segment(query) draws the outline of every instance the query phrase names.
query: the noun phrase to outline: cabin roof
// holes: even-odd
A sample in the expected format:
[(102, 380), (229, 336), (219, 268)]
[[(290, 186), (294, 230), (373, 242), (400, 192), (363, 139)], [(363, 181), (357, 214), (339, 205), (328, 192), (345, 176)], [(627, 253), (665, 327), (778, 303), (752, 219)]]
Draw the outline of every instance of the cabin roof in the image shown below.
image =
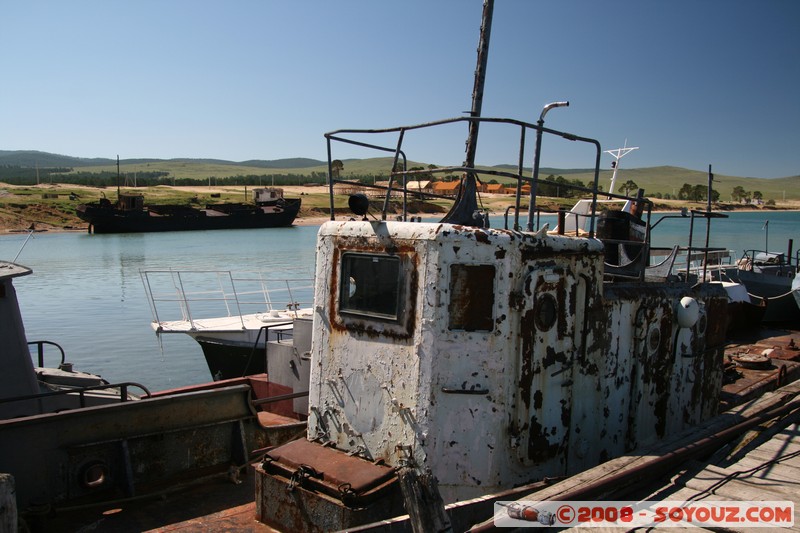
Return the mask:
[(384, 221), (374, 220), (372, 221), (328, 221), (321, 226), (318, 235), (360, 239), (372, 237), (383, 238), (387, 235), (391, 235), (393, 239), (416, 241), (442, 241), (451, 240), (459, 236), (466, 241), (489, 243), (509, 249), (527, 244), (547, 247), (556, 254), (560, 251), (598, 253), (603, 250), (603, 244), (600, 240), (573, 236), (523, 233), (500, 229), (482, 228), (437, 222), (420, 222)]

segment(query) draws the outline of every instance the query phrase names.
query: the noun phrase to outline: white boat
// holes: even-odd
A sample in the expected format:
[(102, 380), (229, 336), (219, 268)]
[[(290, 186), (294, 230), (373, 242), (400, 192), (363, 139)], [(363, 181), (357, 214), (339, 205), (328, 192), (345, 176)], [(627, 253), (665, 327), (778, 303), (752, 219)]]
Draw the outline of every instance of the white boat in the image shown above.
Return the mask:
[(311, 317), (311, 308), (313, 284), (311, 279), (272, 280), (267, 273), (259, 271), (173, 270), (149, 270), (140, 272), (153, 316), (152, 326), (157, 335), (178, 333), (191, 336), (201, 346), (213, 380), (226, 379), (267, 372), (265, 349), (267, 341), (292, 337), (294, 319)]
[[(365, 194), (350, 196), (353, 219), (338, 221), (333, 218), (318, 230), (311, 355), (309, 418), (306, 436), (270, 450), (256, 470), (256, 512), (258, 520), (277, 530), (337, 531), (407, 513), (432, 520), (426, 528), (449, 529), (441, 504), (501, 493), (537, 480), (573, 474), (697, 424), (701, 424), (718, 412), (730, 299), (722, 285), (676, 268), (677, 247), (658, 257), (658, 275), (649, 275), (652, 203), (640, 193), (629, 212), (598, 212), (601, 146), (597, 140), (544, 127), (544, 114), (569, 102), (546, 104), (537, 122), (480, 116), (493, 3), (485, 1), (472, 110), (469, 116), (385, 129), (349, 129), (326, 133), (332, 208), (337, 184), (356, 185), (341, 177), (342, 161), (334, 158), (336, 148), (364, 149), (363, 157), (393, 155), (383, 205), (372, 205)], [(566, 221), (553, 233), (535, 223), (542, 138), (583, 146), (595, 179), (587, 187), (575, 187), (589, 206), (584, 215), (575, 212), (573, 233)], [(407, 186), (419, 171), (406, 168), (406, 161), (424, 161), (413, 149), (436, 134), (460, 127), (469, 132), (464, 164), (424, 171), (435, 177), (460, 176), (459, 192), (448, 214), (438, 223), (422, 223), (409, 216)], [(490, 228), (488, 213), (481, 209), (477, 183), (508, 178), (517, 187), (505, 228)], [(478, 130), (518, 140), (517, 167), (511, 169), (476, 165)], [(690, 245), (683, 251), (685, 264), (697, 252), (707, 256), (711, 249), (692, 246), (691, 229), (696, 219), (707, 221), (725, 214), (691, 212)], [(443, 161), (464, 147), (441, 145)], [(531, 155), (525, 151), (535, 138), (532, 171), (523, 164)], [(392, 195), (402, 210), (399, 216), (390, 210)], [(603, 192), (602, 198), (628, 200), (627, 197)], [(527, 208), (527, 224), (520, 225), (520, 211)], [(580, 215), (589, 226), (577, 231)]]
[(798, 274), (798, 261), (800, 261), (800, 253), (796, 253), (792, 258), (791, 242), (788, 254), (758, 250), (745, 250), (738, 260), (734, 252), (730, 251), (708, 267), (710, 273), (715, 279), (743, 284), (751, 296), (766, 301), (766, 311), (763, 318), (763, 322), (800, 327), (800, 308), (797, 301), (797, 292), (793, 284)]
[[(719, 407), (730, 299), (722, 284), (709, 282), (682, 268), (693, 255), (707, 255), (713, 250), (707, 246), (670, 250), (658, 260), (660, 275), (650, 275), (651, 201), (639, 196), (631, 212), (597, 211), (599, 167), (589, 196), (586, 232), (549, 232), (546, 226), (521, 231), (518, 216), (504, 228), (492, 229), (470, 193), (477, 181), (499, 176), (519, 180), (518, 192), (535, 179), (522, 168), (507, 171), (474, 166), (468, 161), (463, 166), (432, 169), (433, 173), (462, 175), (461, 196), (446, 218), (437, 223), (410, 222), (407, 212), (396, 222), (387, 205), (373, 206), (364, 195), (351, 197), (354, 219), (324, 223), (318, 234), (307, 436), (271, 450), (257, 470), (258, 519), (276, 529), (314, 531), (349, 528), (397, 515), (414, 506), (415, 479), (431, 479), (445, 504), (499, 492), (545, 478), (570, 475), (709, 419)], [(327, 142), (372, 147), (414, 160), (410, 147), (416, 130), (484, 122), (583, 143), (599, 163), (599, 142), (514, 119), (467, 117), (381, 130), (340, 130), (326, 134)], [(720, 214), (694, 211), (688, 219), (710, 223)], [(414, 173), (398, 167), (391, 175), (401, 185)], [(387, 145), (368, 139), (373, 134), (383, 135)], [(398, 202), (408, 192), (400, 188)]]

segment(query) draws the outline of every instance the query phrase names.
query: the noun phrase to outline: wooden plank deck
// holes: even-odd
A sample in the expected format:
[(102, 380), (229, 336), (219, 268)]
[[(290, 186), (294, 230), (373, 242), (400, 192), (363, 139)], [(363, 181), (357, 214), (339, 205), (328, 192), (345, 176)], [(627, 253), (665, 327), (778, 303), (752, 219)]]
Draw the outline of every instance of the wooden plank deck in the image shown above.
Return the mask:
[[(565, 500), (674, 501), (793, 501), (795, 506), (795, 526), (781, 530), (800, 531), (800, 409), (800, 381), (796, 381), (747, 401), (709, 421), (706, 425), (676, 436), (640, 453), (617, 458), (519, 499), (530, 501)], [(738, 423), (775, 409), (780, 405), (794, 410), (782, 419), (763, 422), (758, 426), (740, 434), (736, 439), (714, 452), (689, 460), (665, 473), (643, 474), (622, 480), (626, 474), (642, 469), (681, 448), (690, 448)], [(624, 528), (592, 528), (592, 531), (629, 531)], [(749, 529), (725, 527), (725, 531), (745, 531)], [(586, 531), (585, 528), (571, 528), (563, 531)], [(689, 528), (696, 532), (705, 529)], [(676, 531), (684, 528), (669, 528)]]
[[(767, 433), (744, 448), (722, 458), (715, 456), (716, 463), (693, 461), (666, 483), (651, 490), (638, 492), (635, 499), (647, 500), (702, 501), (792, 501), (795, 507), (794, 514), (795, 526), (781, 530), (800, 531), (800, 414), (794, 413), (784, 427), (773, 434)], [(751, 528), (726, 527), (727, 531), (747, 531)]]

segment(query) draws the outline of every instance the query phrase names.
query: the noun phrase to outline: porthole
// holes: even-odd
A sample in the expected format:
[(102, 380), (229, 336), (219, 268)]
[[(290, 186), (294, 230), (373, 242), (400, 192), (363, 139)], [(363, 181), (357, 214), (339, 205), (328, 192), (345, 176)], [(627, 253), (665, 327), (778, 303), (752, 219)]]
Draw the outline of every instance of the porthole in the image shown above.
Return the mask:
[(655, 326), (652, 326), (648, 334), (648, 340), (647, 338), (649, 352), (652, 354), (657, 352), (660, 346), (661, 340), (661, 332), (659, 328)]
[(108, 476), (108, 471), (105, 463), (98, 461), (87, 464), (82, 468), (81, 479), (81, 484), (86, 488), (97, 488), (102, 486), (106, 483)]
[(555, 323), (557, 318), (557, 303), (555, 297), (549, 293), (537, 295), (534, 307), (534, 318), (537, 329), (541, 331), (547, 331), (551, 329)]

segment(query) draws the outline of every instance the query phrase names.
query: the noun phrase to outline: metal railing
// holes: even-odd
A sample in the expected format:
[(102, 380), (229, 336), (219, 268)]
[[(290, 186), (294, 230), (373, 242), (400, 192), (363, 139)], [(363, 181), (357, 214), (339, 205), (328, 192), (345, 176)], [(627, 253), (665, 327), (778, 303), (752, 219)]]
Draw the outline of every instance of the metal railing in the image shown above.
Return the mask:
[[(122, 383), (103, 384), (99, 385), (70, 387), (55, 391), (5, 398), (0, 399), (0, 403), (10, 403), (20, 401), (40, 399), (44, 399), (52, 397), (70, 395), (79, 395), (79, 407), (86, 407), (86, 393), (96, 391), (114, 389), (119, 389), (120, 402), (124, 402), (129, 400), (128, 387), (135, 387), (141, 389), (144, 393), (144, 397), (148, 398), (152, 395), (145, 386), (135, 382), (120, 382)], [(67, 386), (60, 385), (62, 388)]]
[(51, 341), (39, 340), (37, 341), (29, 341), (27, 346), (37, 346), (38, 367), (44, 367), (44, 346), (46, 345), (55, 346), (60, 352), (60, 359), (59, 368), (65, 364), (65, 352), (63, 348), (58, 344)]
[(140, 272), (154, 321), (158, 323), (173, 320), (187, 321), (194, 329), (194, 321), (205, 318), (238, 317), (244, 329), (243, 315), (283, 311), (290, 312), (312, 307), (314, 286), (312, 278), (284, 279), (270, 279), (263, 271), (246, 271), (240, 272), (212, 270), (149, 270)]
[[(380, 129), (342, 129), (326, 133), (328, 156), (331, 216), (334, 217), (334, 185), (339, 184), (366, 189), (383, 189), (387, 197), (380, 215), (383, 220), (387, 219), (388, 202), (393, 193), (402, 200), (402, 219), (407, 220), (409, 195), (414, 196), (420, 193), (407, 185), (411, 179), (422, 177), (470, 174), (486, 181), (497, 178), (506, 180), (516, 187), (514, 211), (514, 218), (510, 226), (516, 229), (521, 227), (519, 218), (523, 198), (530, 195), (529, 204), (535, 205), (536, 185), (556, 185), (546, 180), (542, 180), (532, 174), (525, 166), (525, 161), (532, 156), (525, 150), (529, 148), (527, 140), (533, 133), (539, 136), (546, 134), (573, 142), (585, 143), (590, 146), (589, 154), (593, 152), (593, 180), (587, 188), (568, 183), (558, 185), (580, 195), (585, 194), (593, 200), (597, 199), (601, 149), (598, 141), (588, 138), (544, 127), (541, 123), (534, 124), (514, 119), (481, 117), (458, 117), (408, 126)], [(438, 127), (463, 124), (472, 127), (481, 124), (491, 124), (495, 127), (503, 127), (511, 138), (516, 137), (518, 141), (517, 167), (506, 170), (499, 168), (479, 167), (471, 164), (423, 169), (409, 169), (407, 154), (403, 147), (412, 133)], [(333, 142), (392, 155), (393, 162), (388, 173), (389, 185), (385, 186), (363, 183), (340, 178), (339, 160), (332, 159)], [(594, 218), (596, 203), (592, 203), (589, 236), (594, 234)], [(441, 199), (447, 196), (427, 191), (425, 197)], [(625, 198), (604, 192), (603, 196)], [(533, 226), (530, 213), (528, 222), (529, 230)], [(394, 143), (385, 142), (392, 138)], [(532, 157), (538, 160), (538, 153)]]

